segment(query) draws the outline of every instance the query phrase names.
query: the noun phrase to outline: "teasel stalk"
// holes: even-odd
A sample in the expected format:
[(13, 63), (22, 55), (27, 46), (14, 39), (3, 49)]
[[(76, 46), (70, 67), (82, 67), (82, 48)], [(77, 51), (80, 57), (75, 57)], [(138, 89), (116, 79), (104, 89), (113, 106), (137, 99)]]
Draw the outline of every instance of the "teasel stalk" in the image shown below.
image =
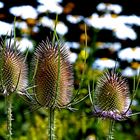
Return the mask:
[(49, 128), (48, 130), (49, 140), (53, 140), (55, 137), (54, 131), (55, 125), (54, 121), (55, 115), (55, 109), (57, 108), (61, 109), (62, 108), (68, 108), (70, 103), (72, 94), (73, 86), (73, 76), (72, 67), (69, 61), (69, 53), (67, 49), (65, 48), (64, 44), (59, 41), (53, 42), (52, 42), (47, 39), (46, 41), (42, 41), (37, 48), (36, 47), (35, 54), (34, 61), (33, 61), (35, 69), (34, 76), (33, 76), (35, 88), (34, 89), (34, 93), (36, 104), (49, 110)]
[(11, 140), (12, 138), (12, 102), (13, 94), (16, 93), (20, 94), (23, 90), (24, 91), (27, 86), (27, 67), (25, 63), (25, 59), (24, 58), (18, 50), (18, 45), (17, 47), (16, 42), (13, 46), (11, 43), (11, 38), (10, 41), (8, 45), (3, 41), (1, 42), (0, 47), (0, 90), (1, 94), (5, 96), (6, 97), (7, 113), (7, 125), (8, 135), (7, 133), (8, 140)]
[(11, 96), (6, 96), (6, 100), (7, 114), (7, 133), (8, 131), (7, 138), (8, 140), (12, 140), (12, 119), (13, 121), (12, 114), (12, 96), (10, 95)]

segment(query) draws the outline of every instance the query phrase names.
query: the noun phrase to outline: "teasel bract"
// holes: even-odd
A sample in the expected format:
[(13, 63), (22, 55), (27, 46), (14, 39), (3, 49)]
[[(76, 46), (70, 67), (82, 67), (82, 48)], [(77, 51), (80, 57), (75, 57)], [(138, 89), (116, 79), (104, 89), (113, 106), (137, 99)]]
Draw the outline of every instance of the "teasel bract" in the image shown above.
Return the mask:
[(70, 103), (71, 99), (72, 92), (73, 88), (73, 76), (72, 67), (69, 61), (69, 53), (67, 49), (65, 48), (64, 44), (59, 41), (58, 41), (54, 43), (51, 42), (47, 39), (46, 41), (42, 41), (36, 49), (35, 52), (35, 56), (34, 60), (35, 66), (35, 78), (34, 76), (35, 86), (34, 91), (35, 95), (35, 99), (40, 106), (45, 107), (63, 107)]
[(94, 108), (93, 115), (97, 117), (107, 118), (120, 121), (125, 119), (130, 116), (131, 112), (130, 107), (130, 102), (129, 91), (129, 87), (126, 79), (119, 73), (115, 72), (115, 70), (110, 71), (112, 72), (107, 71), (98, 79), (95, 91), (94, 98)]
[(10, 43), (7, 45), (2, 41), (0, 45), (0, 69), (1, 67), (0, 74), (0, 85), (1, 89), (0, 92), (4, 95), (8, 95), (14, 92), (21, 93), (24, 91), (27, 86), (27, 68), (24, 57), (22, 55), (18, 50), (18, 46), (13, 45)]

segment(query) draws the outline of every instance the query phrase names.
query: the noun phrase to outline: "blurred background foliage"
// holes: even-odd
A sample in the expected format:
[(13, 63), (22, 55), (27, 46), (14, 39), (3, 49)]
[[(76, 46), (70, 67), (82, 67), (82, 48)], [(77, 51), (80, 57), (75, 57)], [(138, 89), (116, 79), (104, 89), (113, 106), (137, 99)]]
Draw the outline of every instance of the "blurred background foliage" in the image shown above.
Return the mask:
[[(124, 76), (128, 78), (131, 92), (132, 94), (133, 77), (138, 74), (140, 66), (140, 7), (139, 9), (140, 1), (138, 0), (129, 1), (105, 0), (100, 1), (96, 0), (93, 1), (89, 0), (31, 0), (33, 1), (25, 0), (0, 0), (0, 35), (4, 37), (8, 33), (13, 29), (14, 19), (16, 15), (16, 38), (20, 46), (21, 51), (25, 53), (27, 48), (29, 48), (28, 62), (29, 66), (29, 72), (31, 68), (30, 64), (34, 49), (41, 41), (46, 39), (46, 37), (52, 38), (56, 15), (58, 15), (58, 22), (56, 28), (57, 33), (60, 39), (66, 42), (65, 45), (70, 51), (70, 60), (73, 64), (74, 76), (74, 94), (78, 90), (83, 71), (85, 71), (81, 88), (79, 92), (79, 98), (81, 98), (88, 94), (88, 84), (90, 83), (91, 91), (93, 88), (93, 84), (105, 68), (114, 68), (116, 59), (118, 62), (116, 65), (120, 70)], [(59, 140), (96, 140), (94, 139), (104, 140), (108, 134), (109, 120), (98, 120), (92, 116), (92, 105), (88, 97), (86, 100), (75, 106), (78, 110), (74, 112), (67, 110), (56, 110), (56, 138)], [(43, 109), (40, 109), (36, 111), (31, 111), (29, 106), (15, 94), (13, 105), (13, 140), (47, 140), (47, 111)], [(116, 140), (140, 140), (140, 116), (134, 116), (126, 121), (116, 123), (115, 128), (114, 136)], [(5, 100), (3, 96), (0, 96), (0, 140), (6, 140), (6, 121)], [(138, 88), (138, 93), (132, 105), (133, 112), (140, 111), (140, 93)], [(85, 35), (85, 23), (87, 28), (87, 39)], [(86, 64), (84, 63), (85, 55), (85, 50), (87, 59)], [(85, 43), (87, 41), (87, 48)]]

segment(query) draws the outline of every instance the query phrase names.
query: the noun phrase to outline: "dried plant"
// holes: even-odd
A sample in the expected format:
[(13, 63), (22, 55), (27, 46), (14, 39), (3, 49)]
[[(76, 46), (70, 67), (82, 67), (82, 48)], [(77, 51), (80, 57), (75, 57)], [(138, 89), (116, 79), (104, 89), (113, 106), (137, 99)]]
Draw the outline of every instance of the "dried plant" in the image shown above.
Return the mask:
[(1, 89), (3, 91), (1, 91), (4, 95), (8, 95), (14, 92), (19, 92), (24, 90), (27, 86), (27, 67), (25, 63), (24, 57), (21, 54), (17, 49), (17, 46), (15, 47), (10, 44), (9, 45), (4, 47), (4, 43), (1, 43), (0, 50), (0, 57), (1, 63), (0, 61), (1, 67), (1, 83), (0, 81)]
[(14, 93), (18, 93), (19, 94), (23, 92), (27, 86), (27, 66), (26, 66), (24, 57), (20, 54), (18, 50), (18, 46), (14, 45), (10, 45), (12, 44), (10, 42), (7, 46), (3, 40), (0, 45), (0, 93), (6, 97), (7, 113), (7, 125), (8, 133), (7, 135), (9, 140), (13, 139), (12, 138), (11, 135), (12, 137), (12, 97)]
[(72, 92), (73, 88), (73, 74), (71, 65), (69, 61), (69, 55), (68, 51), (63, 44), (58, 41), (58, 42), (53, 43), (48, 40), (46, 42), (42, 41), (39, 45), (35, 51), (35, 55), (33, 63), (34, 63), (34, 76), (33, 76), (35, 88), (34, 89), (34, 98), (35, 104), (41, 107), (48, 108), (49, 110), (49, 139), (52, 140), (54, 139), (54, 114), (55, 108), (65, 108), (69, 107), (67, 106), (71, 101)]
[(60, 108), (67, 105), (70, 102), (73, 88), (73, 79), (72, 68), (70, 63), (68, 59), (69, 55), (68, 52), (63, 45), (64, 44), (60, 44), (60, 42), (53, 44), (47, 40), (46, 42), (42, 41), (37, 49), (36, 48), (35, 55), (35, 63), (37, 66), (34, 79), (35, 83), (34, 82), (35, 86), (34, 91), (36, 100), (38, 104), (44, 107), (60, 107)]

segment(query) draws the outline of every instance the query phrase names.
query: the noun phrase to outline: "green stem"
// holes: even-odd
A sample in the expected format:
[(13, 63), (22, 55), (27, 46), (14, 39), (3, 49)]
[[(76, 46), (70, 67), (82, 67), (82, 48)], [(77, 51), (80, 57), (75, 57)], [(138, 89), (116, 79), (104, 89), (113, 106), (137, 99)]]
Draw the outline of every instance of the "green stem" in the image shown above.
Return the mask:
[(49, 140), (54, 140), (55, 136), (54, 131), (54, 117), (55, 109), (52, 107), (50, 107), (49, 110), (49, 131), (48, 129)]
[(114, 133), (113, 135), (114, 131), (115, 120), (110, 120), (109, 133), (107, 139), (108, 140), (113, 140), (114, 138)]
[(7, 111), (7, 129), (8, 133), (7, 136), (7, 140), (12, 140), (12, 96), (8, 95), (6, 97)]

